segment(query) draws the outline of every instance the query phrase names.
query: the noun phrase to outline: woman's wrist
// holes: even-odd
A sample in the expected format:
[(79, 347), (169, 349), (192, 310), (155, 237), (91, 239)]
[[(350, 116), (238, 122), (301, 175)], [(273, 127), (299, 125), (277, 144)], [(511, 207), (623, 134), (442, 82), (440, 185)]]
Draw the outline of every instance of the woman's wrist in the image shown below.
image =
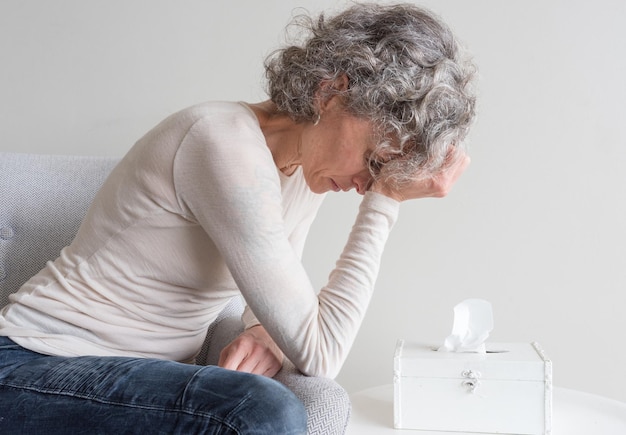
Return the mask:
[(380, 194), (397, 201), (401, 203), (404, 199), (400, 193), (386, 185), (381, 183), (373, 183), (369, 191)]

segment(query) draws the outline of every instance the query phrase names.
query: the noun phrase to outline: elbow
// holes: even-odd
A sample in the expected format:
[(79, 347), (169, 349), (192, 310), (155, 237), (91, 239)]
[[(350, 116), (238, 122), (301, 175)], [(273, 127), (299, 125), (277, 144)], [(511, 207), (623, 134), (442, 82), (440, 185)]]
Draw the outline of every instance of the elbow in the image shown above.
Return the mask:
[(342, 364), (338, 362), (334, 362), (324, 358), (316, 358), (316, 361), (308, 361), (301, 364), (295, 364), (299, 371), (306, 376), (333, 379), (339, 374)]
[(311, 370), (305, 369), (306, 370), (299, 369), (302, 373), (304, 375), (308, 377), (319, 377), (324, 378), (333, 379), (338, 375), (339, 371), (340, 370), (335, 370), (315, 369)]

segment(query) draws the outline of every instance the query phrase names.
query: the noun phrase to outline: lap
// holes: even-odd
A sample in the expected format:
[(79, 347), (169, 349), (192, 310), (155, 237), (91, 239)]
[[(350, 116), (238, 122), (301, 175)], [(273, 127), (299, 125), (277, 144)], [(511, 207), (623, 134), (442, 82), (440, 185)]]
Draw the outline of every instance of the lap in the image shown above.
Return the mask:
[(229, 370), (214, 366), (197, 366), (162, 360), (124, 357), (61, 357), (40, 355), (22, 348), (5, 337), (0, 337), (0, 433), (8, 433), (190, 433), (222, 434), (265, 433), (282, 433), (274, 425), (284, 419), (284, 431), (298, 433), (306, 424), (303, 407), (289, 390), (272, 379)]

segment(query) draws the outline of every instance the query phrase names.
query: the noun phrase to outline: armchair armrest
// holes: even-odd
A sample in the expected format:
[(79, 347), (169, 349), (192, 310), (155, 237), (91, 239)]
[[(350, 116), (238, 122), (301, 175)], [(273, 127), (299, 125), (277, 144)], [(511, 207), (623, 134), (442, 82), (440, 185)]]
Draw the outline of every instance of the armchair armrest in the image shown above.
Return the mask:
[(308, 416), (308, 433), (312, 435), (333, 434), (344, 434), (347, 429), (351, 411), (351, 404), (348, 394), (344, 388), (332, 379), (327, 378), (306, 376), (299, 372), (291, 362), (287, 360), (283, 363), (283, 367), (274, 378), (289, 388), (304, 403)]

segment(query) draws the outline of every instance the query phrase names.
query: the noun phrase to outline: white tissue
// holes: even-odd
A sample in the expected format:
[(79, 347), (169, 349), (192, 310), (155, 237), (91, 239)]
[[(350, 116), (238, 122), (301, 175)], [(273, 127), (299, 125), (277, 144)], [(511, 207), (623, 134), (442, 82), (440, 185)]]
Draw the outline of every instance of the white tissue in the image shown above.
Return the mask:
[(454, 308), (454, 318), (452, 332), (445, 340), (443, 346), (438, 349), (439, 351), (454, 352), (469, 352), (486, 353), (485, 342), (493, 328), (493, 316), (491, 303), (485, 300), (479, 299), (468, 299), (458, 304)]

